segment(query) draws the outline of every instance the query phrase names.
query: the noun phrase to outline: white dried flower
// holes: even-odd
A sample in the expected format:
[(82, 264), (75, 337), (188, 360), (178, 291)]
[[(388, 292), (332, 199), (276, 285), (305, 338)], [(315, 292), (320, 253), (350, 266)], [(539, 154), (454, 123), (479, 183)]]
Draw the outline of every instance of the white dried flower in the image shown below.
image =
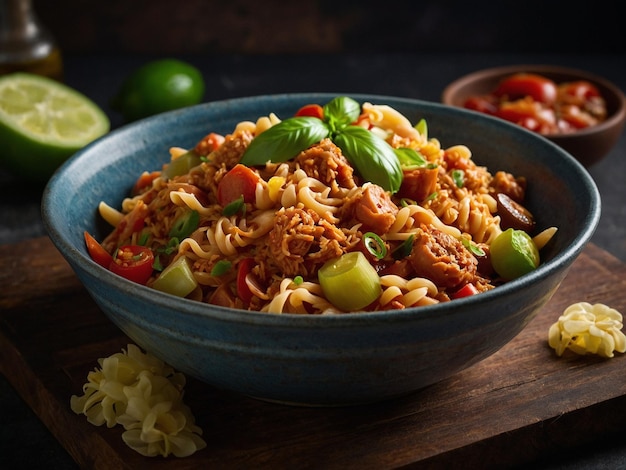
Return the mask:
[(569, 349), (578, 354), (595, 354), (608, 358), (614, 357), (614, 351), (621, 353), (626, 352), (626, 337), (622, 331), (623, 325), (623, 318), (620, 312), (603, 304), (598, 303), (593, 305), (586, 302), (580, 302), (570, 305), (549, 329), (548, 338), (549, 345), (555, 350), (557, 355), (561, 356), (565, 350)]
[(78, 414), (85, 414), (89, 422), (98, 426), (106, 423), (109, 428), (119, 423), (126, 429), (121, 438), (132, 448), (143, 455), (150, 456), (161, 455), (165, 457), (170, 454), (181, 457), (190, 455), (196, 451), (206, 447), (205, 441), (199, 436), (203, 431), (198, 427), (190, 410), (183, 402), (182, 390), (185, 384), (185, 376), (150, 354), (145, 354), (135, 345), (129, 344), (127, 350), (104, 359), (98, 359), (101, 369), (96, 369), (88, 374), (88, 381), (83, 387), (84, 396), (72, 396), (70, 400), (71, 409)]

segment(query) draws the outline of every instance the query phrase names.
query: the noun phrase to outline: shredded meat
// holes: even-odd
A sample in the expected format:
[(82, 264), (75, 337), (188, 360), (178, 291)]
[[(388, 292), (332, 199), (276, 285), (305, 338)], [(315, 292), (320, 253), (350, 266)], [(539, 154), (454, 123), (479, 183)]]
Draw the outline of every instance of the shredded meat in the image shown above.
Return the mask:
[(521, 203), (525, 200), (526, 181), (524, 177), (516, 178), (511, 174), (503, 171), (497, 171), (490, 185), (493, 188), (495, 193), (503, 193), (507, 195), (516, 202)]
[(461, 242), (453, 237), (435, 228), (422, 226), (416, 236), (409, 260), (418, 276), (428, 278), (439, 286), (447, 288), (455, 288), (478, 280), (477, 269), (477, 260)]
[(397, 197), (410, 199), (419, 203), (436, 191), (437, 183), (438, 169), (437, 167), (429, 168), (424, 167), (404, 172), (402, 184), (397, 194)]
[(233, 168), (238, 163), (239, 163), (246, 149), (254, 137), (249, 131), (242, 131), (231, 135), (227, 135), (223, 144), (214, 151), (209, 154), (208, 158), (214, 165), (218, 166), (222, 165), (229, 169)]
[(374, 184), (368, 184), (359, 189), (351, 199), (345, 201), (342, 211), (342, 218), (351, 218), (363, 225), (363, 230), (368, 230), (380, 234), (387, 233), (394, 222), (398, 211), (398, 208), (392, 200), (388, 193), (379, 186)]
[(269, 235), (269, 252), (276, 263), (287, 276), (301, 275), (305, 277), (314, 272), (317, 267), (330, 259), (341, 255), (348, 244), (346, 234), (313, 211), (300, 207), (281, 208), (277, 213), (274, 226)]
[(314, 145), (300, 153), (296, 158), (296, 162), (300, 167), (309, 177), (313, 177), (323, 182), (330, 187), (334, 191), (338, 187), (351, 189), (356, 186), (353, 175), (353, 169), (338, 147), (329, 139), (324, 139), (318, 144)]

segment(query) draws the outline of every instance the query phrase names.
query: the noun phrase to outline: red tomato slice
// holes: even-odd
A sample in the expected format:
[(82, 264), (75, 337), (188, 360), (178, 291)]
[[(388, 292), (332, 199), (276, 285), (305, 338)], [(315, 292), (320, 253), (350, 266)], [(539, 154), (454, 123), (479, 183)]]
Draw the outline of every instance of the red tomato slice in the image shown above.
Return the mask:
[(498, 111), (498, 106), (495, 100), (489, 98), (484, 96), (472, 96), (467, 99), (464, 104), (464, 107), (468, 109), (488, 114), (494, 114)]
[(98, 264), (108, 269), (110, 264), (113, 259), (111, 255), (96, 241), (94, 237), (90, 235), (86, 230), (84, 236), (87, 248), (90, 255), (93, 260)]
[(131, 281), (141, 284), (145, 284), (152, 274), (153, 270), (154, 256), (153, 252), (149, 248), (137, 245), (125, 245), (118, 248), (109, 266), (109, 270)]
[(233, 169), (226, 173), (218, 185), (217, 192), (218, 201), (220, 205), (225, 206), (243, 196), (244, 202), (251, 203), (255, 201), (256, 186), (260, 178), (255, 172), (246, 166), (238, 163)]
[(494, 95), (498, 97), (507, 96), (509, 100), (514, 100), (530, 96), (536, 101), (547, 104), (551, 104), (555, 102), (557, 97), (557, 87), (554, 81), (539, 75), (527, 73), (522, 73), (513, 75), (503, 80), (494, 91)]
[(531, 100), (523, 99), (518, 101), (503, 103), (495, 115), (500, 118), (517, 124), (534, 131), (544, 133), (548, 133), (553, 132), (556, 128), (556, 118), (553, 110), (547, 108), (543, 108), (540, 103), (534, 102)]
[(598, 121), (592, 116), (590, 114), (583, 111), (577, 106), (569, 105), (571, 106), (565, 106), (561, 108), (560, 118), (576, 129), (582, 129), (597, 124)]
[(469, 283), (460, 289), (455, 293), (451, 295), (451, 298), (456, 299), (471, 296), (479, 293), (478, 289), (477, 289), (473, 284)]
[(579, 81), (564, 83), (559, 85), (559, 92), (567, 95), (575, 97), (582, 100), (586, 100), (592, 97), (596, 97), (600, 96), (600, 93), (596, 86), (589, 82), (583, 80)]
[(323, 120), (323, 109), (320, 105), (316, 104), (310, 104), (302, 107), (296, 112), (295, 116), (297, 117), (304, 116), (315, 117)]
[(255, 264), (254, 258), (246, 258), (241, 260), (238, 267), (237, 280), (237, 293), (239, 298), (247, 305), (251, 302), (253, 295), (246, 281), (246, 277), (250, 274)]
[(205, 156), (215, 150), (225, 141), (225, 137), (219, 134), (211, 132), (207, 135), (201, 140), (197, 144), (194, 149), (194, 150), (198, 155)]

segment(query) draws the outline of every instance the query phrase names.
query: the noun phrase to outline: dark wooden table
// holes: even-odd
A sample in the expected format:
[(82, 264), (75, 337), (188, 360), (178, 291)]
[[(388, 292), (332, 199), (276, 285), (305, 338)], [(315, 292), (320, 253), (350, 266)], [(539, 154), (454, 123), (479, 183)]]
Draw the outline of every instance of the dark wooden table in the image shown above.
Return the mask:
[[(392, 95), (437, 101), (445, 85), (459, 76), (484, 67), (517, 63), (546, 63), (577, 67), (604, 76), (626, 91), (626, 55), (590, 56), (426, 55), (377, 55), (360, 55), (269, 57), (226, 56), (222, 57), (183, 57), (203, 70), (207, 85), (206, 101), (267, 93), (314, 91)], [(544, 410), (537, 418), (507, 415), (506, 401), (514, 400), (504, 389), (495, 392), (501, 401), (502, 421), (516, 421), (517, 425), (499, 435), (476, 426), (476, 418), (457, 413), (458, 426), (468, 431), (467, 441), (456, 454), (446, 451), (448, 460), (431, 460), (434, 466), (464, 461), (473, 456), (490, 455), (493, 459), (480, 461), (486, 468), (495, 463), (514, 465), (504, 456), (517, 455), (516, 439), (527, 444), (538, 436), (542, 436), (519, 457), (520, 463), (533, 459), (539, 468), (617, 468), (626, 466), (626, 447), (622, 438), (625, 429), (626, 407), (623, 400), (626, 373), (597, 383), (597, 396), (589, 398), (596, 385), (586, 388), (578, 407), (573, 396), (562, 403), (562, 421), (544, 420), (546, 416), (559, 416), (559, 408)], [(0, 466), (11, 468), (26, 467), (73, 468), (77, 465), (66, 449), (69, 443), (58, 438), (58, 429), (50, 420), (64, 414), (57, 408), (52, 415), (42, 416), (41, 400), (51, 397), (45, 381), (34, 389), (28, 388), (28, 371), (20, 378), (15, 366), (17, 360), (32, 368), (38, 346), (35, 340), (45, 338), (45, 325), (32, 325), (40, 333), (26, 347), (24, 355), (4, 356), (1, 369), (6, 375), (0, 382), (0, 409), (2, 420), (0, 431)], [(589, 169), (602, 194), (603, 211), (599, 227), (583, 257), (582, 269), (609, 267), (606, 287), (596, 283), (586, 292), (584, 284), (570, 285), (560, 294), (588, 296), (595, 301), (603, 301), (602, 292), (610, 292), (610, 299), (626, 314), (624, 288), (615, 290), (623, 279), (626, 250), (626, 136), (622, 135), (617, 147), (603, 161)], [(395, 425), (380, 427), (390, 409), (379, 406), (373, 408), (371, 420), (360, 410), (325, 411), (327, 420), (323, 426), (314, 412), (277, 407), (278, 418), (287, 429), (290, 416), (307, 417), (304, 421), (320, 432), (339, 432), (328, 427), (330, 422), (352, 425), (337, 436), (344, 446), (367, 449), (362, 439), (372, 439), (372, 454), (376, 453), (374, 442), (386, 442), (390, 458), (377, 461), (377, 468), (417, 462), (416, 451), (394, 456), (394, 445), (424, 442), (416, 439), (420, 432), (411, 417), (420, 416), (414, 402), (401, 402), (389, 417)], [(0, 171), (0, 253), (0, 277), (3, 281), (2, 312), (16, 312), (16, 306), (6, 302), (12, 274), (19, 271), (15, 266), (15, 247), (20, 246), (25, 263), (33, 263), (23, 243), (26, 239), (46, 248), (39, 210), (42, 188), (33, 187)], [(114, 128), (121, 124), (120, 117), (109, 110), (108, 101), (123, 78), (140, 63), (153, 57), (127, 57), (86, 56), (66, 58), (66, 82), (92, 98), (110, 114)], [(309, 456), (307, 467), (324, 467), (324, 460), (315, 461), (316, 451), (342, 455), (331, 443), (317, 435), (308, 448), (294, 437), (298, 450)], [(39, 296), (22, 295), (23, 301), (31, 303), (27, 310), (58, 308), (58, 296), (46, 297), (46, 283), (40, 279)], [(212, 393), (232, 412), (252, 412), (259, 419), (259, 404), (235, 397)], [(263, 455), (265, 463), (293, 467), (299, 461), (287, 459), (290, 436), (284, 436), (286, 444), (272, 455)], [(581, 375), (578, 380), (584, 382), (603, 368), (623, 368), (624, 360), (599, 362), (599, 367), (574, 367)], [(30, 337), (14, 331), (16, 318), (3, 321), (2, 352), (7, 350), (7, 342)], [(213, 439), (221, 439), (214, 427), (230, 417), (223, 413), (206, 417), (212, 427), (207, 431)], [(102, 353), (111, 355), (124, 340), (104, 322), (102, 335), (111, 335), (113, 350)], [(536, 344), (545, 324), (524, 332), (532, 337), (520, 336), (525, 344)], [(336, 462), (357, 466), (361, 453), (346, 451)], [(440, 390), (453, 402), (461, 403), (452, 393), (458, 384), (453, 380)], [(240, 415), (234, 415), (249, 446), (254, 441)], [(474, 372), (487, 388), (491, 377), (479, 377), (492, 363), (488, 361)], [(231, 456), (240, 451), (233, 442), (221, 443), (232, 450)], [(250, 457), (235, 462), (241, 464), (260, 461)], [(480, 390), (467, 391), (468, 397), (480, 395)], [(545, 429), (559, 430), (560, 436), (550, 435)], [(477, 379), (470, 370), (461, 378)], [(559, 306), (567, 301), (567, 297), (556, 297)], [(52, 256), (48, 250), (29, 254)], [(571, 384), (565, 381), (562, 386), (565, 394)], [(75, 292), (70, 273), (66, 280)], [(398, 409), (408, 417), (398, 419)], [(21, 350), (11, 343), (8, 350)], [(539, 414), (540, 402), (532, 408)], [(496, 372), (492, 379), (504, 380)], [(48, 352), (54, 342), (42, 348)], [(476, 413), (481, 407), (472, 401)], [(432, 410), (429, 423), (435, 423)], [(437, 404), (431, 397), (426, 403)], [(496, 415), (487, 413), (497, 423)], [(593, 421), (599, 415), (602, 422)], [(431, 455), (443, 455), (441, 450)], [(440, 437), (447, 434), (439, 429)]]

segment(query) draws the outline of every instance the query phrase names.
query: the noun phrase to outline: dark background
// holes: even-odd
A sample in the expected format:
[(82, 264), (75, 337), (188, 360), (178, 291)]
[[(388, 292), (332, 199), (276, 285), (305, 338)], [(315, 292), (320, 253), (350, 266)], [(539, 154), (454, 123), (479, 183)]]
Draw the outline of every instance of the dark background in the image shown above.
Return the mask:
[[(526, 1), (344, 0), (103, 0), (32, 0), (38, 16), (56, 38), (65, 59), (67, 83), (96, 101), (110, 116), (115, 127), (121, 119), (106, 105), (111, 94), (134, 68), (153, 57), (179, 56), (199, 66), (207, 82), (206, 100), (280, 91), (333, 91), (337, 82), (355, 92), (372, 92), (432, 100), (437, 100), (443, 87), (463, 73), (491, 66), (512, 63), (551, 63), (585, 69), (623, 85), (626, 72), (626, 27), (617, 2), (602, 0), (582, 3), (530, 0)], [(0, 426), (0, 467), (74, 469), (75, 463), (18, 395), (4, 377), (0, 375), (0, 415), (6, 426)], [(598, 232), (595, 242), (625, 261), (624, 202), (616, 187), (623, 187), (625, 134), (618, 149), (592, 170), (603, 196), (603, 230)], [(0, 172), (0, 212), (3, 216), (0, 233), (3, 244), (45, 234), (39, 220), (39, 194), (23, 190), (23, 184)], [(580, 448), (555, 454), (539, 468), (588, 470), (622, 468), (626, 461), (623, 433)], [(13, 201), (19, 189), (20, 206)]]
[(617, 11), (617, 3), (604, 0), (589, 2), (570, 2), (533, 0), (517, 1), (349, 0), (112, 0), (96, 2), (85, 0), (32, 0), (40, 18), (54, 34), (66, 53), (107, 53), (128, 52), (146, 54), (303, 54), (361, 52), (403, 52), (436, 53), (441, 52), (618, 53), (625, 51), (626, 35), (623, 17)]

